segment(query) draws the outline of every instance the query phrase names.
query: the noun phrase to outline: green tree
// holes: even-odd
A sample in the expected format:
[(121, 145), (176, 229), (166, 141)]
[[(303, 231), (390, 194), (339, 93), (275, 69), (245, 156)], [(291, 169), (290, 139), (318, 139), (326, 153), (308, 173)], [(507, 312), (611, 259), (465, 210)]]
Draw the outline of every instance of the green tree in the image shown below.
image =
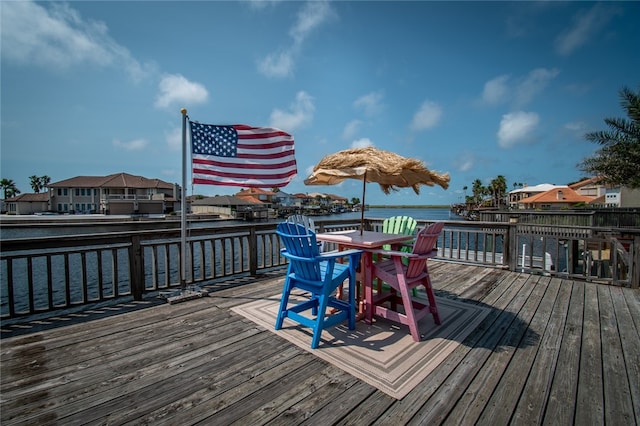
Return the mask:
[(18, 194), (22, 193), (17, 187), (15, 182), (10, 179), (4, 178), (0, 180), (0, 187), (3, 192), (3, 199), (11, 198)]
[(476, 207), (480, 207), (483, 203), (484, 197), (487, 193), (487, 189), (482, 183), (481, 179), (475, 179), (472, 185), (472, 195), (471, 197), (472, 203), (476, 205)]
[(499, 175), (491, 181), (488, 189), (489, 189), (493, 199), (493, 205), (496, 207), (500, 207), (505, 202), (507, 183), (505, 178), (503, 175)]
[(621, 98), (621, 106), (626, 111), (628, 118), (608, 118), (604, 120), (609, 129), (587, 133), (585, 137), (588, 141), (595, 142), (600, 146), (594, 155), (583, 160), (577, 167), (582, 171), (600, 177), (602, 182), (618, 186), (626, 186), (632, 188), (640, 188), (640, 91), (634, 92), (625, 86), (619, 93)]
[(29, 177), (30, 181), (30, 185), (34, 192), (36, 193), (40, 193), (40, 191), (47, 188), (51, 180), (51, 178), (50, 177), (46, 175), (42, 176), (37, 176), (33, 175)]
[(356, 205), (360, 203), (360, 199), (357, 197), (352, 197), (351, 200), (351, 205)]

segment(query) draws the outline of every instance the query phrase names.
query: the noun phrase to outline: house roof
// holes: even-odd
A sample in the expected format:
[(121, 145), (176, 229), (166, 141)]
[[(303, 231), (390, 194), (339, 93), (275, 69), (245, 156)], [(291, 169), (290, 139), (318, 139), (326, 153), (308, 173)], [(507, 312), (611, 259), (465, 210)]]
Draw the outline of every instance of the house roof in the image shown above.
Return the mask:
[(258, 188), (247, 188), (249, 189), (244, 189), (235, 194), (235, 196), (242, 197), (246, 196), (259, 195), (266, 195), (273, 196), (275, 193), (271, 191)]
[(53, 188), (58, 187), (91, 188), (101, 187), (106, 188), (156, 188), (169, 189), (173, 188), (173, 184), (157, 179), (149, 179), (142, 176), (136, 176), (124, 172), (105, 176), (79, 176), (49, 184), (48, 186)]
[(583, 196), (579, 194), (574, 190), (566, 186), (562, 187), (557, 187), (539, 194), (534, 195), (521, 200), (518, 202), (523, 204), (542, 203), (576, 203), (583, 202), (588, 203), (593, 201), (594, 197)]
[(508, 192), (511, 194), (522, 192), (529, 193), (540, 193), (548, 191), (554, 188), (561, 187), (566, 187), (566, 185), (560, 186), (555, 185), (546, 183), (540, 184), (533, 186), (527, 186)]
[(18, 195), (18, 196), (6, 199), (5, 202), (48, 202), (49, 196), (47, 192), (41, 193), (26, 193)]
[(327, 196), (331, 199), (335, 201), (344, 201), (349, 200), (345, 197), (333, 194), (327, 194)]
[(601, 179), (600, 177), (594, 177), (586, 179), (575, 183), (570, 185), (569, 186), (569, 187), (576, 190), (585, 186), (597, 184)]

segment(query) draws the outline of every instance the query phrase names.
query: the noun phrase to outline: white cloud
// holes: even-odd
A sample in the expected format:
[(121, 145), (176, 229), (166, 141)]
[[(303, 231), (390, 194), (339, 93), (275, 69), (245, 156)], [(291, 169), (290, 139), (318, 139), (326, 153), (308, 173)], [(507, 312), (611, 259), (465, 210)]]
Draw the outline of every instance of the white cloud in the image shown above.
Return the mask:
[(297, 21), (289, 32), (294, 41), (295, 46), (300, 46), (304, 41), (312, 31), (322, 25), (333, 13), (333, 12), (328, 1), (310, 1), (305, 4), (303, 8), (299, 11)]
[(545, 89), (550, 81), (554, 79), (559, 73), (558, 69), (552, 69), (538, 68), (531, 71), (518, 85), (515, 92), (515, 104), (519, 107), (523, 106), (531, 102), (534, 97)]
[(585, 44), (591, 39), (596, 38), (601, 31), (613, 18), (618, 12), (617, 8), (602, 5), (597, 3), (590, 9), (586, 11), (582, 10), (574, 16), (571, 27), (567, 29), (558, 36), (555, 41), (555, 48), (558, 54), (565, 56), (570, 55), (574, 51)]
[(294, 61), (291, 52), (286, 51), (276, 54), (269, 54), (258, 63), (258, 68), (259, 72), (268, 77), (286, 77), (293, 74)]
[(472, 169), (476, 162), (476, 158), (472, 153), (468, 152), (464, 152), (454, 160), (454, 166), (457, 170), (462, 172), (466, 172)]
[(581, 139), (583, 139), (585, 134), (587, 131), (587, 127), (586, 123), (579, 121), (569, 122), (564, 125), (564, 129), (574, 137)]
[(155, 107), (160, 108), (168, 108), (178, 104), (185, 107), (200, 103), (205, 103), (208, 99), (208, 93), (206, 89), (203, 85), (188, 80), (180, 74), (174, 74), (172, 75), (165, 75), (161, 80), (159, 84), (159, 93), (156, 98)]
[(535, 97), (545, 90), (551, 81), (559, 75), (560, 71), (555, 68), (550, 69), (544, 68), (537, 68), (532, 70), (527, 74), (521, 77), (515, 78), (508, 75), (501, 75), (486, 82), (484, 85), (481, 102), (484, 104), (495, 105), (508, 102), (512, 103), (514, 108), (519, 109), (532, 102)]
[(313, 119), (315, 108), (312, 97), (304, 91), (301, 91), (297, 93), (295, 101), (291, 105), (288, 112), (276, 108), (271, 114), (270, 121), (270, 125), (288, 132), (292, 132), (311, 123)]
[(325, 22), (329, 20), (334, 14), (329, 2), (323, 0), (306, 2), (297, 15), (297, 20), (290, 29), (289, 34), (293, 40), (291, 45), (282, 49), (278, 52), (269, 54), (262, 59), (258, 61), (258, 71), (262, 74), (268, 77), (282, 78), (293, 75), (293, 71), (295, 64), (295, 59), (299, 53), (304, 42), (314, 30), (318, 28)]
[(528, 142), (531, 140), (539, 122), (539, 118), (538, 114), (531, 112), (519, 111), (503, 115), (497, 135), (499, 146), (503, 148), (509, 148), (514, 146), (519, 143)]
[(482, 98), (483, 102), (490, 104), (498, 104), (503, 102), (507, 100), (509, 95), (509, 89), (507, 83), (509, 76), (507, 75), (501, 75), (485, 83)]
[(137, 139), (126, 142), (121, 141), (116, 139), (113, 142), (114, 147), (128, 151), (140, 151), (148, 146), (148, 141), (144, 139)]
[(586, 126), (584, 122), (570, 122), (565, 124), (564, 128), (570, 131), (584, 131)]
[(108, 26), (102, 22), (83, 20), (80, 14), (67, 3), (47, 2), (48, 8), (30, 1), (10, 1), (2, 3), (2, 23), (0, 36), (2, 40), (2, 59), (25, 65), (37, 65), (62, 70), (66, 70), (82, 64), (90, 64), (102, 67), (123, 68), (133, 80), (139, 80), (150, 72), (151, 67), (139, 63), (126, 48), (120, 45), (108, 35)]
[(370, 116), (374, 116), (379, 114), (383, 111), (384, 107), (382, 103), (384, 95), (380, 92), (372, 92), (362, 96), (354, 101), (353, 105), (357, 109), (364, 111), (365, 115)]
[(262, 10), (268, 7), (270, 7), (276, 5), (282, 1), (284, 0), (248, 0), (247, 3), (249, 5), (250, 9), (257, 10)]
[(359, 120), (353, 120), (348, 123), (347, 124), (343, 130), (343, 134), (342, 135), (343, 139), (347, 139), (346, 140), (354, 138), (359, 130), (362, 124), (363, 123)]
[(439, 121), (442, 115), (442, 108), (437, 104), (433, 102), (429, 101), (425, 101), (420, 108), (415, 114), (412, 121), (411, 126), (412, 130), (418, 131), (434, 127)]
[(357, 140), (354, 140), (351, 144), (351, 148), (363, 148), (367, 147), (374, 146), (373, 142), (368, 138), (361, 138)]

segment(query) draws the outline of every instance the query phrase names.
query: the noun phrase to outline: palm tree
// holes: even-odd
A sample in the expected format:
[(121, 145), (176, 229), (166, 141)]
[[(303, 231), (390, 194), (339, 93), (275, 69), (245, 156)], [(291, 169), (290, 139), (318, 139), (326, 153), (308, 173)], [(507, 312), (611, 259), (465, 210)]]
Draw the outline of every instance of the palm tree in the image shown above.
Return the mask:
[(475, 202), (476, 207), (480, 207), (482, 203), (483, 198), (487, 191), (487, 189), (482, 183), (481, 179), (475, 179), (472, 186), (472, 199), (474, 204)]
[(3, 199), (11, 198), (18, 194), (22, 193), (17, 187), (14, 181), (10, 179), (4, 178), (0, 180), (0, 187), (3, 192)]
[(622, 108), (626, 111), (628, 118), (608, 118), (604, 120), (610, 130), (597, 131), (586, 134), (585, 138), (600, 145), (594, 156), (588, 157), (578, 164), (579, 169), (590, 174), (601, 177), (603, 182), (618, 186), (626, 186), (632, 188), (640, 188), (640, 143), (640, 91), (634, 92), (625, 86), (620, 92)]
[(45, 175), (44, 175), (40, 177), (42, 188), (43, 189), (48, 189), (48, 187), (51, 181), (51, 179), (49, 176)]
[(46, 175), (38, 177), (38, 176), (33, 175), (29, 177), (30, 181), (30, 184), (32, 188), (35, 193), (40, 193), (41, 190), (46, 189), (47, 189), (51, 181), (50, 177)]
[(40, 189), (40, 178), (37, 176), (33, 175), (29, 177), (31, 187), (35, 193), (39, 193)]
[(491, 193), (493, 197), (494, 207), (500, 207), (500, 205), (504, 204), (504, 197), (505, 199), (507, 185), (505, 177), (503, 175), (499, 175), (491, 181), (489, 188), (491, 189)]

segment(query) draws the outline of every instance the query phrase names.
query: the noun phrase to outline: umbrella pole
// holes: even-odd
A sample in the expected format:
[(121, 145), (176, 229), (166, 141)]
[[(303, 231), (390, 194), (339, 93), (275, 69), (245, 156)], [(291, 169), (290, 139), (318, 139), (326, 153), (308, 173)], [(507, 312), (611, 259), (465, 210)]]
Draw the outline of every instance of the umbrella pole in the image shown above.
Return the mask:
[(363, 190), (362, 194), (361, 213), (361, 221), (360, 234), (363, 235), (364, 220), (365, 202), (366, 181), (366, 169), (363, 178)]

